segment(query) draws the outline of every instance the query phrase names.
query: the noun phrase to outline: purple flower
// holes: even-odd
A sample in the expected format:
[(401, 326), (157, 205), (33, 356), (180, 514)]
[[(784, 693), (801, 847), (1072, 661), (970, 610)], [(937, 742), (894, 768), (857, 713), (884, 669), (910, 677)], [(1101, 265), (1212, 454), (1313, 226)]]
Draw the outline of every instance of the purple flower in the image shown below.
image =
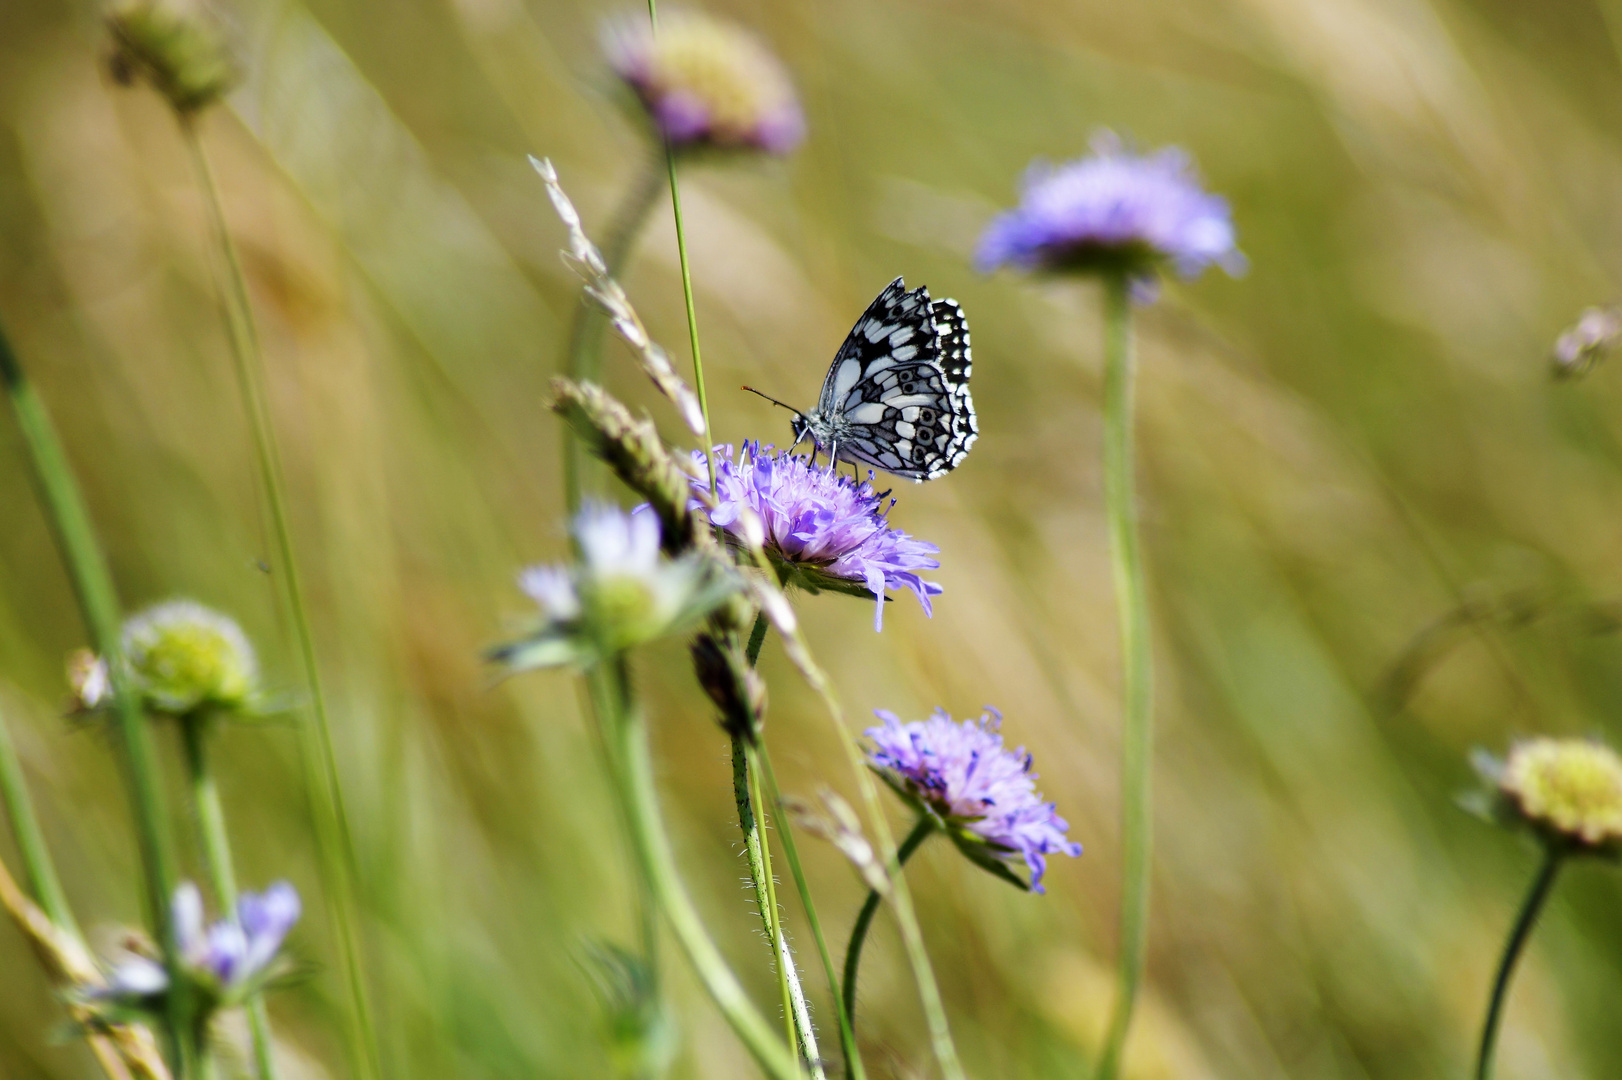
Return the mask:
[[(285, 937), (301, 916), (301, 903), (295, 888), (285, 881), (275, 883), (261, 894), (245, 893), (238, 900), (235, 916), (206, 926), (201, 895), (195, 884), (184, 882), (174, 892), (170, 915), (182, 968), (187, 978), (217, 1004), (234, 1004), (268, 977)], [(154, 1002), (169, 990), (169, 976), (161, 964), (145, 956), (128, 956), (114, 968), (106, 988), (95, 995), (131, 1005)]]
[(1082, 853), (1081, 845), (1066, 839), (1067, 824), (1035, 790), (1031, 757), (1022, 747), (1010, 752), (999, 733), (1001, 714), (990, 708), (979, 720), (957, 723), (942, 709), (925, 720), (905, 724), (889, 711), (874, 712), (884, 723), (865, 732), (874, 744), (868, 762), (900, 795), (919, 808), (939, 817), (957, 846), (981, 866), (1010, 877), (1003, 862), (1019, 855), (1031, 872), (1030, 890), (1041, 893), (1047, 853), (1059, 852), (1075, 857)]
[[(764, 528), (764, 548), (787, 584), (796, 584), (811, 591), (830, 590), (876, 597), (875, 630), (881, 630), (886, 589), (910, 588), (928, 614), (932, 614), (931, 596), (941, 593), (942, 587), (919, 576), (919, 571), (939, 569), (938, 548), (890, 526), (886, 515), (896, 500), (886, 502), (870, 481), (862, 483), (812, 463), (808, 458), (746, 440), (738, 457), (730, 445), (716, 447), (717, 507), (709, 514), (710, 522), (739, 536), (748, 525), (748, 509)], [(694, 480), (696, 489), (708, 491), (707, 482)], [(703, 454), (695, 452), (695, 460), (703, 467)]]
[(656, 35), (645, 16), (631, 16), (606, 24), (603, 34), (605, 52), (613, 69), (636, 94), (661, 134), (674, 148), (705, 147), (762, 151), (781, 155), (793, 150), (804, 137), (805, 123), (792, 85), (778, 60), (752, 33), (700, 14), (676, 11), (663, 15)]
[(1227, 201), (1203, 190), (1191, 159), (1179, 148), (1167, 148), (1142, 156), (1126, 149), (1112, 132), (1104, 131), (1093, 137), (1092, 155), (1057, 167), (1039, 161), (1025, 175), (1020, 205), (994, 218), (982, 237), (976, 262), (984, 272), (1006, 263), (1023, 269), (1126, 272), (1143, 291), (1159, 268), (1167, 264), (1189, 279), (1214, 262), (1232, 274), (1243, 273), (1245, 259), (1237, 249)]

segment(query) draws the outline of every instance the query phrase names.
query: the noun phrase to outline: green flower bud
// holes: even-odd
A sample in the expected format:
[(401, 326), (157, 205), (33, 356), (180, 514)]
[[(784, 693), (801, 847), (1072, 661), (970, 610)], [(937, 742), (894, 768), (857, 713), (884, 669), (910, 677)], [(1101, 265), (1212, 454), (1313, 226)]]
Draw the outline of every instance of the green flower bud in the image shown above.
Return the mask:
[(242, 76), (219, 22), (201, 8), (173, 0), (127, 0), (112, 7), (105, 19), (116, 46), (109, 62), (114, 79), (127, 86), (139, 79), (149, 82), (182, 116), (209, 106), (233, 88)]
[(253, 648), (238, 624), (228, 617), (192, 601), (178, 600), (157, 605), (133, 616), (124, 624), (122, 648), (132, 684), (150, 710), (180, 716), (206, 708), (229, 712), (253, 712), (259, 693), (259, 672)]

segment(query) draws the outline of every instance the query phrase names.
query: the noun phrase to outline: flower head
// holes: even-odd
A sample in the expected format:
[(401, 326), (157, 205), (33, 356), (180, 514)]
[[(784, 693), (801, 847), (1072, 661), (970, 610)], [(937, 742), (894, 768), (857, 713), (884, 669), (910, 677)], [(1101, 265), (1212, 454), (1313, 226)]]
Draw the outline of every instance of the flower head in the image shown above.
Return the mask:
[(575, 565), (531, 567), (520, 574), (519, 585), (541, 608), (542, 622), (536, 631), (521, 641), (497, 648), (491, 656), (512, 671), (569, 664), (589, 665), (606, 656), (685, 628), (710, 612), (737, 587), (737, 580), (723, 573), (715, 562), (693, 553), (671, 561), (660, 554), (661, 525), (652, 511), (626, 513), (609, 505), (589, 505), (580, 512), (572, 527), (581, 558)]
[(238, 624), (227, 616), (190, 600), (174, 600), (151, 607), (129, 618), (123, 628), (122, 647), (131, 682), (150, 710), (182, 716), (203, 708), (251, 712), (259, 695), (259, 672), (254, 650)]
[(1491, 786), (1491, 798), (1486, 807), (1498, 819), (1512, 825), (1530, 828), (1546, 841), (1576, 853), (1622, 854), (1622, 757), (1606, 745), (1589, 739), (1540, 737), (1517, 742), (1503, 762), (1483, 752), (1476, 756), (1476, 768)]
[(199, 3), (186, 3), (181, 0), (127, 0), (114, 6), (105, 19), (116, 46), (110, 62), (114, 78), (127, 85), (139, 77), (151, 83), (180, 114), (195, 112), (219, 99), (240, 81), (241, 72), (217, 20)]
[[(886, 515), (896, 502), (875, 491), (871, 480), (860, 484), (830, 468), (819, 468), (807, 458), (749, 441), (738, 456), (731, 446), (716, 447), (716, 505), (709, 515), (712, 523), (743, 539), (756, 521), (764, 528), (763, 546), (787, 584), (797, 584), (811, 591), (831, 590), (876, 598), (875, 629), (881, 629), (886, 589), (910, 588), (927, 613), (932, 613), (931, 597), (943, 591), (940, 585), (923, 579), (918, 572), (938, 568), (938, 548), (890, 526)], [(708, 491), (707, 482), (694, 480), (695, 488)], [(702, 453), (694, 457), (702, 465)]]
[(752, 33), (701, 14), (677, 11), (662, 15), (656, 34), (645, 17), (630, 17), (607, 23), (603, 35), (605, 52), (613, 69), (635, 93), (662, 136), (676, 149), (705, 147), (787, 154), (804, 138), (804, 120), (790, 80), (776, 57)]
[(1178, 148), (1168, 148), (1143, 156), (1130, 151), (1112, 132), (1104, 131), (1093, 138), (1092, 155), (1057, 167), (1039, 161), (1026, 172), (1020, 205), (996, 217), (982, 236), (976, 262), (985, 271), (1007, 263), (1020, 268), (1056, 271), (1121, 271), (1141, 287), (1150, 285), (1161, 266), (1169, 265), (1184, 277), (1194, 277), (1213, 262), (1236, 275), (1246, 263), (1237, 249), (1227, 202), (1203, 190), (1190, 157)]
[(999, 733), (1001, 714), (989, 709), (978, 721), (956, 722), (942, 709), (922, 721), (903, 723), (890, 711), (875, 711), (883, 724), (865, 731), (874, 744), (868, 762), (895, 791), (920, 810), (936, 816), (960, 849), (978, 864), (1025, 887), (1006, 867), (1006, 860), (1022, 857), (1032, 876), (1028, 888), (1040, 893), (1048, 854), (1056, 852), (1079, 857), (1083, 847), (1066, 839), (1067, 824), (1035, 790), (1031, 756), (1023, 749), (1007, 750)]
[(1574, 377), (1584, 374), (1622, 341), (1622, 308), (1613, 307), (1590, 307), (1582, 312), (1577, 322), (1561, 334), (1554, 344), (1551, 356), (1554, 372), (1558, 377)]
[[(263, 985), (274, 972), (282, 943), (301, 915), (300, 898), (292, 885), (284, 881), (273, 884), (261, 894), (245, 893), (238, 900), (234, 916), (206, 925), (201, 895), (195, 884), (186, 881), (177, 888), (171, 901), (170, 916), (177, 946), (181, 974), (206, 1010), (236, 1004)], [(113, 968), (106, 987), (94, 991), (91, 996), (126, 1008), (158, 1011), (170, 988), (172, 979), (161, 963), (147, 956), (129, 955)]]

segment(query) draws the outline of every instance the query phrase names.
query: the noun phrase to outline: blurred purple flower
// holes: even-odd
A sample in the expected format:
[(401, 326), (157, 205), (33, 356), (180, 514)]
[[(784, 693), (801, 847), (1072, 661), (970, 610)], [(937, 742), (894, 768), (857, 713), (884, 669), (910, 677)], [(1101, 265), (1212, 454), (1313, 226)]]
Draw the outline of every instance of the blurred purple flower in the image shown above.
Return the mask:
[[(1058, 852), (1075, 857), (1082, 853), (1081, 845), (1066, 839), (1067, 824), (1035, 790), (1031, 757), (1022, 747), (1010, 752), (999, 733), (1001, 714), (990, 708), (979, 720), (957, 723), (942, 709), (925, 720), (903, 724), (891, 711), (875, 710), (883, 724), (865, 731), (874, 744), (868, 761), (898, 793), (941, 817), (958, 846), (983, 866), (989, 858), (1004, 860), (1020, 855), (1031, 872), (1030, 890), (1041, 893), (1047, 854)], [(978, 850), (964, 843), (978, 841)]]
[[(187, 881), (177, 888), (172, 900), (170, 916), (182, 965), (188, 977), (220, 1002), (231, 1003), (259, 984), (268, 973), (286, 936), (301, 916), (301, 903), (295, 888), (287, 882), (276, 882), (261, 894), (245, 893), (239, 898), (235, 916), (205, 926), (202, 898), (197, 886)], [(128, 956), (114, 968), (106, 988), (96, 995), (134, 1004), (159, 997), (169, 989), (169, 978), (161, 963), (144, 956)]]
[(1044, 162), (1035, 162), (1024, 177), (1021, 205), (996, 217), (984, 232), (975, 261), (984, 272), (1005, 264), (1024, 269), (1092, 271), (1110, 270), (1126, 272), (1142, 292), (1162, 265), (1169, 265), (1184, 277), (1193, 278), (1214, 262), (1233, 275), (1242, 273), (1247, 263), (1237, 248), (1227, 201), (1203, 190), (1190, 156), (1176, 147), (1141, 156), (1125, 148), (1116, 134), (1104, 130), (1094, 137), (1090, 156), (1056, 167)]
[[(876, 597), (875, 629), (881, 631), (885, 590), (907, 588), (914, 592), (927, 614), (932, 614), (931, 596), (941, 593), (941, 585), (923, 579), (918, 571), (939, 569), (938, 548), (890, 526), (886, 515), (896, 500), (886, 503), (870, 481), (862, 483), (812, 463), (809, 458), (747, 440), (738, 456), (730, 445), (716, 447), (717, 507), (709, 514), (710, 522), (740, 537), (750, 525), (746, 509), (763, 525), (765, 550), (784, 578), (784, 584), (797, 584), (811, 591), (830, 590)], [(694, 480), (695, 489), (708, 491), (706, 481)], [(702, 471), (703, 454), (693, 454)]]
[(805, 133), (804, 119), (791, 83), (780, 62), (752, 33), (698, 13), (675, 11), (663, 15), (656, 35), (645, 16), (630, 16), (606, 23), (603, 33), (604, 50), (613, 69), (636, 94), (661, 133), (674, 148), (707, 147), (786, 154), (799, 144)]

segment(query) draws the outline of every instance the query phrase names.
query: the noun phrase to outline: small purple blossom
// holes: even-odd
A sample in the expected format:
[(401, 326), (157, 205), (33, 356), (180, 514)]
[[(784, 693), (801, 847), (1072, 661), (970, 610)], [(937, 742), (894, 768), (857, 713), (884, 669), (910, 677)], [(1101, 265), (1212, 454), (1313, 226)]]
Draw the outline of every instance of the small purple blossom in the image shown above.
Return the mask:
[(891, 711), (875, 710), (883, 724), (864, 732), (875, 744), (868, 761), (899, 792), (925, 806), (944, 820), (962, 849), (965, 830), (1002, 859), (1020, 855), (1031, 872), (1030, 889), (1041, 894), (1047, 854), (1058, 852), (1075, 857), (1082, 853), (1081, 845), (1066, 839), (1067, 824), (1035, 790), (1031, 756), (1022, 748), (1007, 750), (999, 733), (1001, 714), (990, 708), (978, 721), (956, 722), (942, 709), (925, 720), (903, 724)]
[(1246, 260), (1237, 249), (1228, 204), (1221, 197), (1204, 192), (1189, 154), (1176, 147), (1141, 156), (1124, 147), (1116, 134), (1104, 130), (1094, 137), (1090, 156), (1055, 167), (1045, 162), (1034, 163), (1024, 178), (1020, 205), (997, 216), (983, 233), (976, 261), (984, 272), (1005, 264), (1028, 270), (1120, 270), (1129, 274), (1142, 292), (1162, 264), (1169, 264), (1184, 278), (1193, 278), (1214, 262), (1233, 275), (1243, 272)]
[[(196, 885), (186, 881), (177, 888), (172, 900), (170, 915), (182, 968), (190, 980), (219, 1002), (231, 1003), (262, 981), (276, 959), (284, 939), (302, 914), (299, 896), (292, 885), (284, 881), (273, 884), (261, 894), (245, 893), (238, 900), (235, 916), (206, 926), (201, 895)], [(159, 962), (144, 956), (128, 956), (115, 967), (101, 996), (135, 1004), (161, 997), (169, 988), (169, 975)]]
[[(896, 502), (875, 491), (872, 481), (860, 483), (831, 469), (819, 467), (808, 458), (746, 440), (739, 456), (730, 445), (716, 447), (717, 507), (708, 515), (712, 523), (738, 535), (752, 524), (744, 510), (752, 511), (763, 527), (765, 550), (789, 582), (812, 590), (861, 591), (876, 597), (875, 630), (881, 630), (886, 589), (911, 589), (927, 613), (932, 615), (931, 597), (943, 591), (939, 584), (922, 579), (920, 571), (939, 569), (938, 548), (890, 526), (886, 513)], [(708, 483), (695, 479), (695, 488), (708, 491)], [(695, 452), (694, 458), (703, 469), (703, 454)]]
[(804, 119), (791, 82), (779, 61), (755, 36), (740, 28), (697, 13), (675, 11), (663, 15), (656, 35), (645, 15), (629, 16), (604, 25), (603, 46), (611, 67), (636, 94), (660, 133), (675, 148), (704, 147), (761, 151), (781, 155), (793, 150), (805, 136)]

